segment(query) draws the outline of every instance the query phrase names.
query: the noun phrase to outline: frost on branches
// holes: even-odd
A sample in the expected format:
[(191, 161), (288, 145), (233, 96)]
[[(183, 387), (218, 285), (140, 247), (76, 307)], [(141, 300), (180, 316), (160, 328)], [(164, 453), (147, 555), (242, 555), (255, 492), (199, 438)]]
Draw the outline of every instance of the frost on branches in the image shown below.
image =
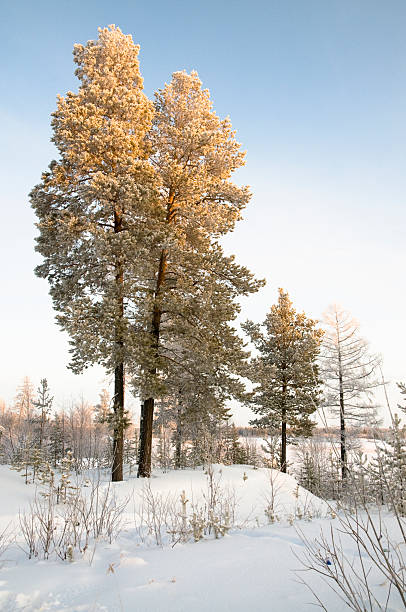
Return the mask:
[(139, 47), (115, 25), (99, 30), (98, 39), (73, 48), (80, 91), (59, 97), (52, 122), (53, 139), (60, 154), (31, 193), (31, 202), (38, 218), (37, 249), (45, 259), (35, 272), (48, 280), (58, 322), (70, 337), (72, 370), (77, 373), (96, 362), (114, 374), (113, 413), (110, 418), (114, 433), (112, 479), (122, 480), (124, 430), (128, 423), (124, 408), (124, 381), (130, 378), (133, 390), (144, 400), (142, 408), (139, 476), (150, 476), (152, 429), (155, 400), (186, 386), (206, 389), (213, 398), (233, 394), (238, 387), (237, 375), (246, 356), (235, 330), (229, 324), (238, 312), (236, 297), (256, 291), (261, 285), (246, 268), (237, 265), (231, 257), (225, 257), (217, 239), (232, 230), (250, 196), (248, 188), (235, 186), (229, 179), (233, 171), (243, 165), (244, 157), (228, 119), (221, 120), (213, 110), (208, 90), (203, 89), (196, 73), (175, 72), (171, 82), (156, 94), (155, 104), (144, 95), (138, 60)]
[(252, 393), (248, 395), (248, 401), (253, 411), (260, 416), (252, 423), (262, 428), (279, 431), (281, 441), (280, 470), (287, 472), (286, 447), (289, 439), (299, 436), (310, 436), (315, 423), (310, 418), (317, 408), (320, 396), (320, 384), (317, 361), (323, 332), (316, 328), (316, 321), (308, 318), (303, 314), (295, 311), (287, 293), (280, 289), (278, 303), (272, 306), (262, 326), (247, 320), (243, 327), (259, 353), (258, 357), (252, 359), (248, 373), (249, 378), (257, 385)]
[(323, 403), (330, 411), (333, 416), (338, 416), (340, 424), (340, 456), (342, 477), (343, 481), (347, 475), (347, 424), (362, 423), (372, 425), (377, 423), (376, 406), (373, 400), (373, 390), (380, 385), (375, 376), (376, 369), (380, 364), (380, 358), (370, 353), (368, 343), (360, 335), (358, 322), (352, 318), (351, 314), (336, 305), (332, 305), (324, 315), (326, 331), (323, 343), (321, 371), (325, 389)]

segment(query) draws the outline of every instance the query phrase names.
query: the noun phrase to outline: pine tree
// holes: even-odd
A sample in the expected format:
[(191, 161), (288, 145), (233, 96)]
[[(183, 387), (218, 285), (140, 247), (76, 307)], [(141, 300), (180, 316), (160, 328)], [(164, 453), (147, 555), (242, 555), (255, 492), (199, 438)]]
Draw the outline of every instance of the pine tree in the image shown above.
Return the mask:
[(36, 481), (41, 473), (42, 473), (42, 469), (44, 464), (44, 459), (42, 449), (38, 448), (39, 447), (35, 447), (30, 449), (29, 458), (30, 465), (32, 470), (32, 482)]
[(316, 321), (306, 318), (304, 313), (296, 313), (286, 292), (279, 288), (279, 296), (277, 304), (272, 306), (270, 311), (262, 325), (254, 324), (251, 320), (242, 325), (260, 355), (251, 361), (248, 376), (257, 386), (247, 398), (254, 412), (261, 416), (251, 422), (256, 426), (278, 428), (281, 436), (281, 453), (280, 460), (281, 470), (285, 473), (287, 467), (286, 450), (289, 438), (311, 435), (314, 424), (310, 418), (317, 408), (320, 394), (320, 383), (317, 363), (323, 331), (316, 329)]
[(50, 427), (50, 450), (52, 458), (52, 463), (54, 468), (56, 468), (61, 459), (65, 456), (66, 440), (65, 413), (60, 414), (56, 413)]
[(114, 374), (114, 449), (112, 479), (118, 481), (123, 479), (124, 399), (125, 366), (134, 361), (138, 343), (133, 333), (132, 318), (137, 305), (139, 270), (146, 252), (143, 237), (146, 231), (146, 220), (154, 218), (154, 205), (151, 212), (152, 170), (147, 160), (148, 146), (145, 137), (151, 125), (153, 106), (144, 94), (138, 59), (139, 47), (115, 25), (99, 30), (98, 39), (74, 46), (74, 59), (80, 84), (78, 93), (68, 92), (65, 97), (59, 96), (52, 122), (53, 134), (52, 140), (59, 151), (59, 160), (53, 162), (31, 194), (32, 205), (38, 218), (39, 235), (36, 248), (43, 256), (45, 262), (36, 268), (37, 276), (49, 279), (51, 293), (59, 324), (70, 336), (72, 359), (70, 367), (77, 374), (89, 365), (98, 363)]
[(47, 380), (46, 378), (40, 380), (40, 385), (37, 392), (37, 400), (34, 402), (34, 406), (39, 410), (38, 420), (39, 418), (39, 447), (42, 451), (44, 440), (46, 423), (51, 410), (53, 401), (53, 397), (50, 396), (50, 392)]
[(280, 428), (275, 426), (267, 427), (263, 430), (263, 444), (261, 444), (261, 449), (263, 452), (263, 460), (266, 467), (271, 468), (276, 468), (280, 469), (281, 443)]
[[(257, 290), (260, 285), (245, 268), (236, 265), (231, 257), (225, 257), (217, 241), (220, 236), (232, 230), (250, 196), (247, 187), (239, 188), (230, 182), (231, 173), (244, 164), (244, 155), (235, 139), (228, 119), (220, 120), (213, 110), (208, 90), (204, 90), (196, 73), (175, 72), (171, 82), (156, 94), (154, 125), (149, 135), (152, 152), (151, 160), (160, 184), (159, 204), (163, 212), (162, 233), (164, 240), (151, 259), (151, 277), (155, 279), (146, 306), (144, 324), (147, 328), (146, 343), (150, 357), (143, 363), (141, 380), (138, 386), (143, 400), (140, 429), (140, 459), (138, 476), (150, 477), (153, 421), (155, 400), (168, 392), (165, 382), (176, 377), (169, 373), (175, 370), (190, 371), (193, 359), (187, 347), (205, 340), (199, 352), (201, 368), (205, 370), (210, 359), (215, 359), (216, 350), (221, 351), (219, 343), (221, 332), (225, 335), (225, 340), (237, 348), (237, 340), (225, 322), (234, 319), (237, 297)], [(210, 376), (219, 376), (222, 368), (217, 360), (218, 367), (211, 367)]]
[(52, 496), (55, 492), (55, 473), (48, 462), (42, 463), (40, 471), (38, 475), (38, 478), (41, 484), (45, 487), (45, 491), (42, 491), (41, 494), (43, 497), (47, 497)]
[(14, 454), (11, 469), (20, 472), (22, 477), (24, 478), (25, 484), (29, 484), (33, 475), (32, 470), (32, 448), (30, 443), (26, 439), (22, 444), (20, 444), (18, 448)]
[(66, 456), (62, 458), (61, 465), (61, 476), (57, 492), (57, 503), (61, 502), (64, 503), (66, 502), (71, 494), (77, 490), (76, 486), (72, 484), (72, 472), (74, 468), (74, 464), (75, 462), (72, 451), (67, 451)]
[(300, 466), (299, 475), (299, 481), (300, 485), (316, 495), (319, 494), (320, 496), (320, 482), (319, 477), (318, 470), (313, 457), (306, 451)]
[(262, 457), (258, 451), (257, 442), (257, 438), (250, 435), (248, 437), (247, 434), (244, 438), (244, 442), (242, 446), (243, 457), (244, 459), (243, 463), (250, 465), (255, 469), (262, 464)]
[(244, 449), (239, 439), (238, 431), (233, 422), (227, 436), (226, 441), (227, 445), (225, 457), (228, 463), (233, 464), (248, 464), (248, 459), (246, 449)]
[(368, 344), (360, 335), (358, 322), (353, 319), (350, 313), (333, 304), (324, 315), (324, 321), (326, 329), (323, 345), (321, 364), (321, 372), (325, 388), (323, 403), (334, 416), (338, 416), (340, 424), (340, 454), (342, 477), (343, 481), (347, 477), (348, 469), (348, 439), (347, 428), (348, 424), (361, 423), (376, 424), (377, 420), (376, 411), (376, 406), (373, 401), (373, 390), (380, 384), (375, 378), (374, 373), (380, 362), (379, 357), (370, 353)]

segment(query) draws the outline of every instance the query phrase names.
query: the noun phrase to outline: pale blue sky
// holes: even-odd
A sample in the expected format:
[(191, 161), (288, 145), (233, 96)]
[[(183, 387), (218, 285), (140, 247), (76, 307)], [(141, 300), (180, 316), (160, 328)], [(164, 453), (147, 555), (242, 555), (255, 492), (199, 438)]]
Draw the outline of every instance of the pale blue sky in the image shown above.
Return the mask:
[[(35, 278), (32, 270), (40, 258), (33, 252), (34, 220), (26, 196), (54, 155), (50, 140), (50, 113), (55, 109), (55, 95), (77, 87), (71, 53), (73, 44), (97, 37), (97, 27), (115, 23), (141, 45), (141, 69), (148, 95), (168, 81), (173, 70), (196, 69), (212, 96), (217, 113), (229, 116), (247, 153), (247, 166), (238, 174), (237, 181), (250, 184), (255, 195), (235, 233), (225, 240), (226, 247), (269, 284), (259, 294), (243, 302), (242, 318), (263, 319), (280, 285), (288, 290), (297, 307), (318, 318), (330, 302), (339, 302), (361, 321), (363, 331), (375, 350), (383, 353), (386, 376), (392, 380), (406, 380), (405, 252), (406, 192), (405, 152), (406, 132), (406, 5), (405, 1), (343, 0), (215, 1), (154, 1), (49, 1), (3, 3), (1, 48), (3, 93), (0, 99), (2, 145), (0, 152), (2, 195), (1, 283), (2, 289), (0, 335), (1, 341), (0, 396), (10, 402), (23, 375), (29, 375), (37, 385), (41, 376), (46, 376), (59, 404), (82, 393), (93, 402), (103, 384), (103, 372), (94, 370), (79, 378), (67, 372), (67, 340), (55, 325), (46, 281)], [(243, 420), (245, 412), (240, 411), (236, 420)]]

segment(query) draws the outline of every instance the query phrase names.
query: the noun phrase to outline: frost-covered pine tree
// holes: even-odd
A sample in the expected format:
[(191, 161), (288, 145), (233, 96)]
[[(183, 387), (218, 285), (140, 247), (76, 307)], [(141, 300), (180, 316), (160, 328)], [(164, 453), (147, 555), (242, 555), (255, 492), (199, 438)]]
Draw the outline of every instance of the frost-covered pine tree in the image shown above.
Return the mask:
[(278, 428), (281, 436), (281, 448), (280, 463), (281, 471), (286, 472), (287, 465), (286, 450), (289, 438), (311, 435), (314, 424), (310, 417), (315, 411), (318, 405), (320, 394), (320, 385), (317, 362), (323, 332), (316, 328), (316, 321), (306, 317), (304, 313), (297, 313), (286, 291), (279, 289), (278, 303), (272, 306), (262, 325), (248, 321), (242, 326), (259, 353), (251, 362), (247, 375), (256, 386), (248, 396), (248, 401), (253, 411), (260, 416), (251, 423), (262, 428)]
[(340, 428), (340, 454), (342, 478), (346, 478), (348, 470), (348, 439), (347, 428), (348, 424), (366, 423), (370, 425), (376, 424), (377, 417), (376, 412), (377, 407), (373, 400), (373, 390), (380, 384), (375, 377), (375, 372), (380, 363), (379, 357), (370, 353), (367, 341), (360, 336), (359, 325), (349, 312), (336, 305), (332, 305), (326, 312), (324, 316), (325, 333), (321, 358), (321, 374), (325, 388), (323, 405), (328, 408), (332, 415), (339, 418)]
[[(143, 400), (140, 429), (140, 459), (138, 476), (149, 477), (151, 470), (152, 433), (155, 400), (166, 394), (165, 374), (178, 369), (186, 371), (193, 362), (188, 346), (197, 344), (204, 338), (198, 359), (204, 371), (210, 359), (215, 360), (216, 350), (224, 356), (219, 340), (222, 332), (226, 344), (230, 337), (225, 319), (232, 320), (236, 309), (235, 301), (237, 297), (257, 290), (259, 286), (247, 269), (235, 264), (232, 257), (225, 257), (217, 239), (233, 229), (250, 197), (248, 188), (235, 186), (230, 180), (231, 174), (245, 162), (228, 119), (221, 120), (213, 110), (208, 90), (203, 89), (197, 73), (175, 72), (171, 82), (156, 94), (154, 123), (148, 137), (152, 152), (151, 160), (159, 185), (159, 205), (163, 213), (161, 228), (163, 239), (159, 248), (150, 252), (151, 271), (150, 276), (154, 281), (147, 300), (143, 326), (147, 328), (146, 342), (149, 358), (144, 362), (138, 387)], [(220, 375), (221, 367), (211, 367), (211, 376)], [(209, 295), (208, 313), (203, 311), (202, 304), (208, 305), (204, 295)]]
[(31, 483), (32, 473), (32, 448), (30, 442), (24, 439), (15, 450), (13, 457), (11, 469), (20, 472), (23, 478), (24, 476), (25, 484)]
[[(238, 376), (244, 368), (248, 355), (243, 349), (243, 344), (230, 322), (237, 314), (237, 306), (226, 288), (213, 281), (210, 285), (207, 281), (193, 300), (184, 303), (188, 312), (181, 327), (176, 317), (170, 325), (164, 324), (160, 349), (167, 365), (165, 383), (171, 399), (172, 418), (176, 428), (174, 433), (175, 451), (175, 465), (181, 468), (183, 442), (188, 439), (199, 441), (199, 437), (207, 439), (221, 432), (222, 424), (229, 418), (226, 402), (232, 398), (239, 399), (243, 396), (244, 387)], [(217, 456), (219, 451), (220, 437), (215, 442)], [(176, 336), (176, 343), (170, 340)]]
[(123, 477), (124, 401), (125, 368), (137, 360), (138, 341), (133, 332), (133, 315), (137, 306), (139, 270), (151, 245), (146, 246), (144, 238), (149, 221), (154, 218), (156, 207), (151, 201), (152, 171), (148, 160), (149, 146), (145, 137), (150, 128), (153, 114), (152, 104), (144, 94), (138, 59), (139, 46), (114, 26), (99, 30), (98, 39), (75, 45), (73, 54), (80, 86), (77, 94), (70, 91), (64, 97), (59, 95), (52, 121), (53, 137), (59, 156), (42, 176), (42, 182), (31, 191), (31, 202), (37, 216), (39, 233), (36, 249), (45, 259), (36, 269), (37, 275), (48, 280), (59, 325), (69, 334), (72, 354), (71, 369), (78, 374), (89, 365), (98, 363), (114, 374), (114, 449), (112, 479), (119, 482)]

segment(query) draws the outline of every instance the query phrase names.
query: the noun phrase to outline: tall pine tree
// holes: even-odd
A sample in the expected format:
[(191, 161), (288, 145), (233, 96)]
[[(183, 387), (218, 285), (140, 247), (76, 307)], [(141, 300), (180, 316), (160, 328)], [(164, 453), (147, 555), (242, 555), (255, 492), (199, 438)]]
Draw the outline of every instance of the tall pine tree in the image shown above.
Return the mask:
[(59, 96), (52, 121), (53, 141), (59, 151), (59, 159), (53, 162), (31, 194), (32, 205), (38, 218), (39, 235), (36, 248), (45, 260), (35, 269), (38, 276), (48, 279), (58, 322), (70, 337), (72, 360), (70, 366), (77, 374), (91, 364), (98, 363), (114, 374), (114, 451), (112, 479), (118, 481), (123, 478), (124, 398), (125, 366), (134, 361), (137, 344), (132, 331), (132, 317), (136, 305), (139, 268), (146, 251), (144, 239), (147, 223), (155, 216), (150, 204), (152, 170), (147, 159), (149, 150), (145, 137), (151, 125), (153, 110), (151, 103), (144, 94), (138, 59), (139, 47), (115, 25), (99, 30), (98, 39), (74, 46), (74, 60), (77, 65), (76, 74), (80, 82), (78, 93), (68, 92), (65, 97)]
[[(231, 174), (245, 162), (228, 119), (221, 120), (213, 110), (208, 90), (204, 90), (196, 73), (175, 72), (170, 83), (156, 94), (154, 125), (148, 136), (152, 151), (151, 163), (155, 170), (160, 193), (159, 204), (164, 214), (162, 226), (163, 241), (161, 247), (151, 254), (151, 276), (154, 280), (146, 304), (144, 324), (146, 345), (149, 357), (142, 367), (143, 379), (139, 389), (143, 399), (140, 430), (140, 459), (138, 476), (149, 477), (151, 469), (152, 431), (155, 399), (165, 393), (163, 374), (171, 369), (173, 363), (187, 366), (185, 355), (188, 345), (200, 343), (199, 355), (206, 351), (206, 360), (215, 358), (216, 350), (221, 351), (219, 340), (222, 332), (226, 340), (232, 332), (226, 332), (225, 316), (234, 319), (236, 297), (256, 291), (260, 285), (246, 269), (235, 264), (232, 258), (225, 256), (217, 241), (219, 237), (233, 229), (250, 197), (248, 188), (235, 186), (230, 180)], [(209, 303), (210, 323), (201, 305)], [(234, 336), (233, 345), (238, 351), (238, 342)], [(184, 356), (175, 355), (178, 346)]]

